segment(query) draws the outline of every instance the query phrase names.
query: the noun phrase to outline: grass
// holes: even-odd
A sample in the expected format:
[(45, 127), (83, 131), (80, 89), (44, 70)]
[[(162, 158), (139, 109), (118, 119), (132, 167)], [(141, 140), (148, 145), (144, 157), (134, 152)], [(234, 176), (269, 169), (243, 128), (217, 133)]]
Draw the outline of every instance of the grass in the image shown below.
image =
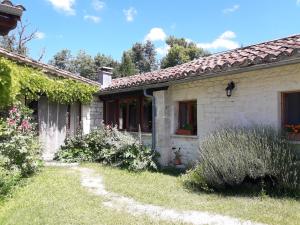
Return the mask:
[(101, 203), (103, 199), (93, 196), (80, 186), (79, 174), (75, 171), (59, 168), (46, 168), (36, 176), (28, 180), (26, 185), (18, 188), (6, 201), (0, 200), (0, 224), (4, 225), (89, 225), (108, 224), (106, 225), (127, 224), (136, 224), (140, 225), (155, 224), (169, 224), (161, 221), (154, 221), (146, 217), (137, 217), (121, 212), (104, 208)]
[[(70, 225), (127, 224), (138, 224), (142, 225), (155, 224), (171, 224), (163, 221), (156, 221), (144, 216), (134, 216), (106, 208), (102, 204), (103, 198), (93, 196), (80, 186), (79, 173), (69, 169), (57, 168), (46, 168), (37, 175), (31, 178), (23, 185), (15, 190), (11, 197), (4, 200), (0, 200), (0, 225), (62, 225), (66, 224)], [(107, 190), (131, 197), (141, 202), (164, 206), (170, 208), (185, 210), (198, 210), (218, 213), (235, 217), (273, 225), (283, 224), (288, 225), (295, 225), (300, 224), (300, 202), (294, 199), (284, 198), (256, 197), (226, 196), (215, 194), (196, 193), (188, 191), (182, 187), (179, 177), (175, 174), (152, 173), (148, 172), (138, 173), (130, 173), (125, 170), (116, 169), (102, 166), (98, 164), (86, 164), (85, 167), (93, 168), (103, 176)]]
[(105, 184), (107, 189), (114, 192), (131, 197), (141, 202), (164, 206), (171, 208), (186, 210), (199, 210), (217, 213), (268, 224), (273, 225), (283, 224), (288, 225), (295, 225), (300, 224), (300, 201), (295, 199), (287, 198), (256, 197), (234, 196), (227, 196), (216, 194), (211, 194), (190, 192), (182, 187), (178, 176), (159, 173), (141, 172), (143, 173), (129, 173), (129, 171), (110, 168), (95, 164), (86, 164), (85, 166), (92, 168), (99, 172), (104, 178)]

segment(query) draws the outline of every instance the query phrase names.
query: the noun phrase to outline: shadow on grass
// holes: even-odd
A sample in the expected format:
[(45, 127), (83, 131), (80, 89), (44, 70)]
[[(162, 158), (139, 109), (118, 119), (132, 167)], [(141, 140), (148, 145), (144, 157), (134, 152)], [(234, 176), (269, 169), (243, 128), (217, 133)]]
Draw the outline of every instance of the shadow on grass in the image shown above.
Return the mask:
[(194, 186), (187, 186), (183, 184), (183, 187), (187, 190), (196, 194), (205, 194), (218, 195), (222, 197), (229, 197), (250, 198), (259, 198), (263, 199), (267, 197), (273, 198), (276, 199), (293, 200), (300, 201), (300, 191), (297, 192), (293, 191), (284, 191), (286, 192), (271, 189), (267, 190), (263, 188), (257, 186), (241, 185), (237, 187), (227, 187), (223, 189), (215, 190), (212, 189), (208, 190), (203, 190), (198, 188)]
[(171, 176), (178, 177), (186, 173), (186, 170), (184, 169), (180, 169), (173, 167), (164, 167), (157, 171), (158, 173), (162, 173), (162, 174)]

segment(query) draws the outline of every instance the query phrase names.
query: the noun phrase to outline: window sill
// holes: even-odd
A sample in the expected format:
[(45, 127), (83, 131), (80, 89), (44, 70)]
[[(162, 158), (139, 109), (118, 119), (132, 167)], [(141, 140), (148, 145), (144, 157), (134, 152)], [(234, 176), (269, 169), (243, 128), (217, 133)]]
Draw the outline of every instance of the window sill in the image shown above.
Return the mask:
[(186, 138), (193, 139), (197, 139), (200, 138), (196, 135), (182, 135), (172, 134), (171, 137), (176, 138)]

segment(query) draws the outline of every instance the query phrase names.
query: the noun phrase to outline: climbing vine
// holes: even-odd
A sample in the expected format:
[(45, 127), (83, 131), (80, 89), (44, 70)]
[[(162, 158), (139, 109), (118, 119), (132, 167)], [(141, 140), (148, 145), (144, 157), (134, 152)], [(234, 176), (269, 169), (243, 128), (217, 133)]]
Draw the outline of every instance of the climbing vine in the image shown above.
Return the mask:
[(99, 87), (83, 83), (72, 79), (53, 77), (49, 76), (40, 70), (25, 65), (21, 65), (0, 56), (0, 108), (8, 106), (22, 99), (38, 100), (40, 96), (45, 95), (51, 101), (63, 104), (70, 104), (78, 101), (84, 104), (87, 104), (91, 102), (94, 94), (99, 90)]

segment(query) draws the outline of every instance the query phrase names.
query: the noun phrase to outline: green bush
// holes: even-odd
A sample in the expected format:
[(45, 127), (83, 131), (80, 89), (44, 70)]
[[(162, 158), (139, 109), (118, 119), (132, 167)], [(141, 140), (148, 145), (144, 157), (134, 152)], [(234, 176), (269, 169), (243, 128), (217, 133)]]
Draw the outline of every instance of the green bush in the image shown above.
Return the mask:
[(275, 191), (280, 193), (293, 192), (299, 193), (300, 172), (296, 162), (295, 156), (293, 153), (293, 146), (284, 136), (284, 135), (271, 127), (262, 126), (222, 129), (209, 135), (200, 146), (201, 162), (199, 166), (201, 170), (192, 171), (205, 179), (198, 183), (193, 176), (191, 180), (199, 184), (199, 188), (207, 186), (217, 190), (221, 190), (235, 188), (239, 188), (251, 185), (258, 187), (262, 189), (266, 188), (270, 191)]
[(61, 147), (60, 151), (57, 154), (55, 159), (67, 162), (100, 162), (104, 164), (124, 168), (131, 170), (138, 170), (157, 169), (156, 158), (156, 154), (154, 153), (148, 148), (144, 146), (136, 139), (128, 133), (118, 131), (117, 128), (112, 127), (102, 126), (103, 127), (84, 136), (80, 135), (70, 138), (65, 141), (65, 145)]
[(21, 177), (20, 173), (17, 171), (10, 171), (5, 169), (0, 166), (0, 197), (7, 194), (11, 189), (14, 186), (20, 181)]
[(24, 108), (13, 107), (9, 112), (9, 117), (5, 120), (0, 120), (0, 194), (6, 193), (10, 187), (17, 183), (17, 181), (23, 177), (27, 177), (36, 171), (41, 164), (40, 155), (40, 145), (39, 145), (35, 130), (34, 125), (31, 121), (30, 116), (30, 110)]

